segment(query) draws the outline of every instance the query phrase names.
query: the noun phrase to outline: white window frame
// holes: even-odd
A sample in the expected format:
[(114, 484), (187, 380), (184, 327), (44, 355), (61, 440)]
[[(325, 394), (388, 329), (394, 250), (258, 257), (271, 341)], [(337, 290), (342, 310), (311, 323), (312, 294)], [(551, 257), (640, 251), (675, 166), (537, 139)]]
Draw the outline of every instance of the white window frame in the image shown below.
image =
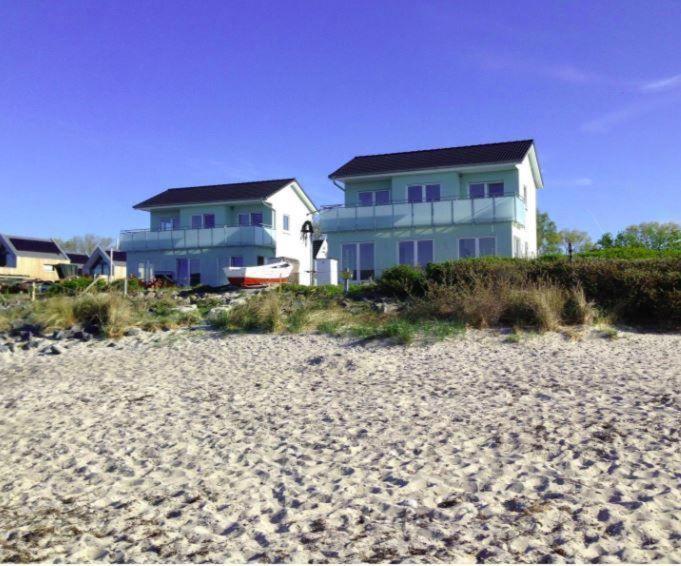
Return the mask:
[(355, 270), (357, 274), (357, 279), (350, 279), (354, 282), (359, 283), (363, 281), (369, 281), (369, 279), (361, 279), (361, 275), (362, 267), (360, 259), (360, 246), (364, 244), (371, 244), (373, 247), (373, 265), (370, 267), (373, 272), (373, 280), (376, 280), (376, 243), (373, 241), (361, 241), (357, 242), (345, 242), (341, 243), (339, 270), (343, 270), (343, 250), (344, 246), (355, 246), (355, 250), (356, 266)]
[[(438, 202), (442, 201), (442, 183), (434, 182), (432, 183), (418, 183), (410, 184), (406, 185), (406, 202), (410, 203), (409, 198), (409, 189), (413, 187), (421, 187), (421, 200), (416, 203)], [(439, 199), (435, 201), (428, 201), (427, 199), (426, 186), (439, 186)]]
[(282, 219), (282, 229), (283, 231), (288, 233), (290, 230), (290, 215), (288, 214), (283, 214)]
[[(357, 196), (357, 202), (358, 206), (384, 206), (392, 203), (392, 197), (390, 188), (383, 188), (385, 189), (380, 189), (366, 190), (358, 191)], [(376, 193), (380, 192), (388, 192), (388, 203), (381, 205), (377, 204)], [(371, 204), (365, 205), (361, 203), (360, 194), (371, 194)]]
[(471, 239), (475, 241), (475, 253), (474, 258), (480, 258), (480, 244), (479, 239), (485, 239), (490, 238), (494, 240), (494, 254), (491, 256), (483, 256), (486, 257), (498, 257), (498, 244), (496, 236), (463, 236), (458, 238), (457, 239), (457, 259), (467, 259), (461, 257), (460, 252), (460, 241), (463, 240), (471, 240)]
[(468, 199), (474, 199), (471, 195), (471, 185), (484, 185), (484, 196), (480, 198), (501, 198), (499, 197), (489, 197), (489, 184), (502, 184), (504, 193), (504, 194), (500, 196), (508, 196), (506, 192), (506, 185), (505, 181), (501, 180), (492, 180), (488, 181), (472, 181), (468, 183)]
[(432, 247), (433, 263), (435, 260), (435, 247), (433, 239), (415, 239), (413, 240), (399, 240), (396, 245), (396, 251), (397, 265), (408, 265), (410, 264), (402, 264), (400, 261), (400, 244), (411, 243), (413, 248), (414, 263), (410, 265), (415, 267), (420, 267), (418, 255), (418, 242), (432, 242)]

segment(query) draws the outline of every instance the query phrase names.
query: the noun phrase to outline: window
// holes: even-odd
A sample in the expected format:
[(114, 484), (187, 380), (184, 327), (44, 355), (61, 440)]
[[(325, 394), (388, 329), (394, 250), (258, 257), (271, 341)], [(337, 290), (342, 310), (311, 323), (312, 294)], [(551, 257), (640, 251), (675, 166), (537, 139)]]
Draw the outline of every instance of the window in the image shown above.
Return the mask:
[(359, 202), (360, 206), (372, 206), (373, 204), (373, 192), (360, 192), (358, 196), (359, 196)]
[(463, 238), (459, 240), (459, 259), (471, 258), (476, 257), (476, 238)]
[(423, 240), (417, 242), (417, 254), (416, 259), (419, 266), (425, 267), (429, 263), (433, 262), (433, 240)]
[(459, 259), (479, 257), (494, 256), (496, 253), (496, 239), (493, 237), (482, 237), (480, 238), (463, 238), (459, 239)]
[(485, 185), (476, 183), (469, 185), (469, 193), (471, 199), (481, 198), (485, 198)]
[(263, 214), (260, 212), (254, 212), (250, 214), (251, 225), (256, 226), (262, 226), (263, 222)]
[(177, 218), (161, 218), (159, 221), (159, 229), (162, 231), (172, 230), (177, 229), (179, 223)]
[(206, 228), (214, 228), (215, 226), (215, 215), (213, 214), (204, 214), (203, 217), (203, 227)]
[(350, 270), (352, 273), (352, 280), (357, 281), (367, 280), (373, 278), (375, 273), (374, 264), (374, 243), (365, 242), (365, 243), (342, 244), (341, 271)]
[(380, 190), (375, 192), (375, 205), (385, 205), (390, 204), (390, 190)]
[(409, 240), (399, 242), (398, 247), (398, 263), (405, 265), (420, 266), (424, 267), (433, 261), (433, 240), (421, 240), (417, 241)]
[(202, 216), (200, 215), (192, 215), (191, 220), (191, 228), (194, 229), (198, 229), (202, 227)]
[(426, 202), (433, 202), (440, 201), (440, 184), (433, 184), (431, 185), (426, 185), (425, 189), (426, 195)]
[(399, 263), (405, 265), (414, 265), (415, 261), (414, 245), (414, 241), (403, 241), (398, 243), (399, 255)]
[(239, 213), (238, 216), (238, 220), (239, 226), (247, 226), (250, 224), (249, 219), (250, 218), (248, 213)]
[(421, 184), (414, 186), (408, 186), (408, 203), (418, 203), (423, 201), (423, 193)]
[(479, 238), (478, 242), (479, 248), (479, 257), (494, 256), (495, 254), (495, 237), (485, 237), (483, 238)]
[(383, 205), (390, 204), (390, 190), (378, 190), (376, 191), (365, 191), (358, 193), (359, 206), (364, 206)]
[(263, 256), (257, 256), (257, 265), (260, 266), (264, 265), (265, 263), (265, 257)]
[(289, 215), (285, 214), (283, 216), (283, 230), (285, 231), (289, 231), (290, 219)]
[(490, 197), (491, 198), (504, 196), (505, 191), (503, 182), (490, 182), (488, 183), (473, 183), (469, 184), (469, 194), (471, 199)]
[(232, 256), (230, 259), (230, 266), (233, 267), (243, 267), (244, 265), (244, 260), (242, 256)]

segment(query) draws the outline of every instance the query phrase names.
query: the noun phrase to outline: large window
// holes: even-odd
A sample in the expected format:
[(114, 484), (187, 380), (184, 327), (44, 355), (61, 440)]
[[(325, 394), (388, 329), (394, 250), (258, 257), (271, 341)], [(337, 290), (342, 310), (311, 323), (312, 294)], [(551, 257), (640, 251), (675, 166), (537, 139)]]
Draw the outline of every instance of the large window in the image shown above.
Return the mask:
[(263, 224), (263, 214), (260, 212), (252, 212), (250, 216), (251, 221), (251, 225), (256, 226), (262, 226)]
[(253, 212), (251, 213), (238, 213), (238, 222), (239, 226), (263, 226), (263, 212)]
[(191, 218), (191, 228), (193, 229), (197, 229), (202, 228), (202, 215), (193, 215)]
[(479, 238), (463, 238), (459, 239), (459, 259), (490, 256), (496, 255), (496, 241), (494, 237), (483, 237)]
[(441, 188), (439, 184), (427, 184), (425, 185), (412, 185), (408, 186), (407, 191), (408, 202), (413, 203), (441, 201)]
[(250, 222), (250, 215), (247, 213), (239, 213), (238, 216), (238, 222), (239, 226), (248, 226)]
[(179, 225), (179, 218), (161, 218), (159, 221), (159, 229), (163, 231), (172, 230), (177, 229)]
[(348, 270), (352, 272), (352, 281), (365, 281), (373, 278), (375, 273), (374, 258), (374, 244), (369, 242), (362, 243), (342, 244), (341, 271)]
[(469, 195), (471, 199), (483, 198), (488, 197), (488, 198), (505, 196), (504, 182), (490, 182), (488, 183), (473, 183), (469, 184)]
[(386, 189), (382, 190), (372, 191), (363, 191), (358, 193), (358, 198), (360, 206), (369, 206), (390, 204), (390, 191)]
[(428, 263), (432, 263), (434, 252), (433, 240), (408, 240), (406, 241), (400, 241), (398, 245), (398, 262), (401, 264), (425, 267)]
[(213, 214), (204, 214), (203, 217), (203, 227), (206, 228), (214, 228), (215, 226), (215, 215)]

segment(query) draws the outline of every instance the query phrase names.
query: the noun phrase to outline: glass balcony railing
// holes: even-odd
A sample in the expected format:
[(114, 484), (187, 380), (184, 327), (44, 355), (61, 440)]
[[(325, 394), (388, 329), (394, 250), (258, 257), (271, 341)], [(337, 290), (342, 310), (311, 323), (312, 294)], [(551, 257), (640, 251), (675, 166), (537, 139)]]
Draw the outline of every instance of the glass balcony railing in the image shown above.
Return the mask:
[(184, 228), (168, 230), (125, 230), (120, 233), (120, 249), (124, 251), (167, 250), (196, 248), (246, 246), (254, 246), (275, 247), (275, 230), (268, 226), (223, 226), (211, 228)]
[(415, 203), (403, 202), (372, 206), (345, 206), (341, 205), (324, 207), (319, 211), (319, 219), (322, 232), (403, 228), (465, 224), (505, 222), (512, 221), (524, 226), (525, 221), (526, 205), (518, 195), (506, 195), (495, 197), (472, 199), (457, 199)]

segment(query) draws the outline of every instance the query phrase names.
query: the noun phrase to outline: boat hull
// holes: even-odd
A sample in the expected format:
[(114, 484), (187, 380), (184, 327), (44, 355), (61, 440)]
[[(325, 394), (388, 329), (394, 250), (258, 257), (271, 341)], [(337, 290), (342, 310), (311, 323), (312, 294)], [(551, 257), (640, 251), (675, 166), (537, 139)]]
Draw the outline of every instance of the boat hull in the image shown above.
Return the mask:
[(225, 273), (230, 284), (240, 287), (258, 287), (287, 283), (293, 268), (291, 264), (287, 262), (276, 263), (257, 266), (235, 267), (225, 268)]

